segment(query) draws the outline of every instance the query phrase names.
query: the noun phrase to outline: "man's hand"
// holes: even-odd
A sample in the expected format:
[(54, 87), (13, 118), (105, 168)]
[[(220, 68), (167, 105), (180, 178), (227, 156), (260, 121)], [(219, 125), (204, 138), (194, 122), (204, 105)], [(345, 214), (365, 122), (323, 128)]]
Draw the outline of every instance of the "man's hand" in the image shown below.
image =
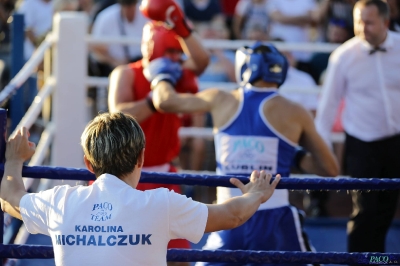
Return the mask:
[(174, 62), (167, 58), (159, 58), (150, 62), (148, 66), (143, 70), (143, 73), (146, 78), (151, 84), (152, 89), (161, 81), (167, 81), (171, 83), (173, 87), (176, 85), (177, 81), (181, 78), (182, 74), (182, 69), (180, 63)]
[(179, 6), (172, 0), (143, 0), (140, 6), (140, 10), (143, 14), (145, 16), (152, 20), (160, 21), (165, 22), (166, 26), (171, 29), (177, 34), (183, 38), (187, 38), (191, 34), (191, 30), (186, 21), (183, 13)]
[(35, 143), (29, 141), (28, 139), (30, 135), (30, 134), (27, 128), (24, 127), (19, 130), (15, 136), (9, 139), (6, 146), (6, 150), (5, 157), (7, 162), (13, 161), (18, 162), (22, 162), (22, 163), (31, 158), (35, 151), (36, 146)]
[(266, 202), (272, 195), (276, 187), (280, 180), (281, 176), (277, 174), (272, 184), (271, 181), (272, 175), (268, 174), (264, 171), (259, 172), (257, 171), (253, 171), (250, 178), (250, 182), (248, 184), (244, 185), (239, 179), (235, 178), (230, 178), (230, 182), (241, 190), (243, 194), (257, 193), (261, 193), (262, 197), (262, 203)]

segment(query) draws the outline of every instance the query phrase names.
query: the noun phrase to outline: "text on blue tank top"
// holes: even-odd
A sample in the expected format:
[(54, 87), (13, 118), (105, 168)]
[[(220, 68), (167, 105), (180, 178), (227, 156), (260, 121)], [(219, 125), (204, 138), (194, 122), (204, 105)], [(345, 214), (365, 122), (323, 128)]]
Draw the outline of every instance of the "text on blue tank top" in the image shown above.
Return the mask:
[(278, 95), (277, 89), (263, 89), (250, 87), (241, 88), (243, 95), (243, 101), (238, 111), (233, 118), (226, 126), (222, 128), (214, 135), (217, 165), (217, 169), (220, 174), (246, 175), (250, 174), (253, 170), (264, 170), (269, 173), (274, 174), (281, 174), (282, 177), (289, 177), (291, 164), (296, 149), (294, 144), (287, 140), (269, 124), (263, 113), (263, 106), (266, 101)]

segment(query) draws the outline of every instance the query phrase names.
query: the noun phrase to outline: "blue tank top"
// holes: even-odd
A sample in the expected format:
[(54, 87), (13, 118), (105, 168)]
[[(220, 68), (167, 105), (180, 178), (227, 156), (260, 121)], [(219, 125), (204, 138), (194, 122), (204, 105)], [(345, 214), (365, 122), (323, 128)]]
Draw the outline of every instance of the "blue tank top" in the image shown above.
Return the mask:
[[(247, 84), (246, 87), (238, 89), (242, 92), (242, 100), (237, 112), (228, 123), (215, 132), (214, 137), (216, 153), (217, 169), (217, 173), (223, 175), (244, 175), (249, 176), (253, 170), (263, 170), (274, 175), (279, 174), (283, 177), (289, 177), (291, 165), (297, 145), (275, 130), (269, 123), (263, 113), (263, 106), (265, 102), (279, 95), (277, 89), (257, 88)], [(241, 194), (239, 189), (217, 188), (217, 200), (219, 204), (231, 197), (236, 196)], [(276, 190), (271, 201), (278, 198), (279, 206), (288, 203), (288, 192), (284, 190)], [(265, 206), (260, 209), (269, 208)], [(270, 200), (265, 203), (272, 203)]]
[[(216, 145), (216, 156), (218, 171), (224, 174), (249, 174), (254, 170), (264, 170), (272, 174), (281, 174), (282, 178), (290, 176), (290, 168), (297, 145), (289, 140), (274, 129), (269, 123), (263, 113), (263, 106), (265, 102), (278, 95), (277, 89), (262, 89), (249, 86), (242, 89), (243, 100), (237, 112), (229, 122), (214, 135)], [(252, 126), (248, 126), (251, 122)]]

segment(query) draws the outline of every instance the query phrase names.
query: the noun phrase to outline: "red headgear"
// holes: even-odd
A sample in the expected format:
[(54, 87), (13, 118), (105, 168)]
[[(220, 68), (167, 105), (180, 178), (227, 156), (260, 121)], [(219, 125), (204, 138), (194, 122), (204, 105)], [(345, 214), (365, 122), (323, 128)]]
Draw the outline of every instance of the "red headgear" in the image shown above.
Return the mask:
[(162, 22), (151, 21), (146, 24), (143, 29), (142, 46), (142, 52), (143, 56), (148, 58), (149, 62), (159, 57), (163, 57), (167, 49), (183, 50), (178, 40), (178, 36), (175, 32), (164, 27)]

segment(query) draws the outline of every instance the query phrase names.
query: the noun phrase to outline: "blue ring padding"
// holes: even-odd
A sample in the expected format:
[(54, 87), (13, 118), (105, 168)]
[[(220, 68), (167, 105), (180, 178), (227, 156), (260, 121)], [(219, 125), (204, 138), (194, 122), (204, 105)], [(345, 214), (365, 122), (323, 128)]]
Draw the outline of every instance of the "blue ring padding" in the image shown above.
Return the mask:
[[(356, 253), (334, 252), (297, 252), (275, 251), (256, 251), (234, 250), (202, 250), (180, 249), (169, 249), (167, 253), (167, 261), (188, 262), (194, 262), (198, 261), (209, 262), (249, 263), (291, 263), (314, 264), (383, 264), (392, 265), (400, 263), (400, 253)], [(52, 246), (34, 245), (0, 245), (0, 257), (5, 258), (27, 259), (28, 258), (53, 258), (54, 254)]]
[[(393, 190), (400, 189), (400, 178), (393, 179), (363, 178), (282, 178), (277, 188), (279, 189), (302, 190)], [(222, 175), (218, 176), (214, 175), (196, 174), (169, 173), (147, 172), (142, 172), (140, 182), (145, 183), (153, 183), (176, 184), (209, 186), (213, 187), (217, 186), (230, 187), (234, 187), (228, 180), (233, 176)], [(69, 180), (95, 180), (95, 176), (86, 169), (40, 166), (24, 166), (22, 174), (24, 177)], [(236, 177), (246, 184), (249, 181), (247, 177), (240, 176)], [(0, 164), (0, 174), (3, 175), (4, 171), (4, 164)]]

